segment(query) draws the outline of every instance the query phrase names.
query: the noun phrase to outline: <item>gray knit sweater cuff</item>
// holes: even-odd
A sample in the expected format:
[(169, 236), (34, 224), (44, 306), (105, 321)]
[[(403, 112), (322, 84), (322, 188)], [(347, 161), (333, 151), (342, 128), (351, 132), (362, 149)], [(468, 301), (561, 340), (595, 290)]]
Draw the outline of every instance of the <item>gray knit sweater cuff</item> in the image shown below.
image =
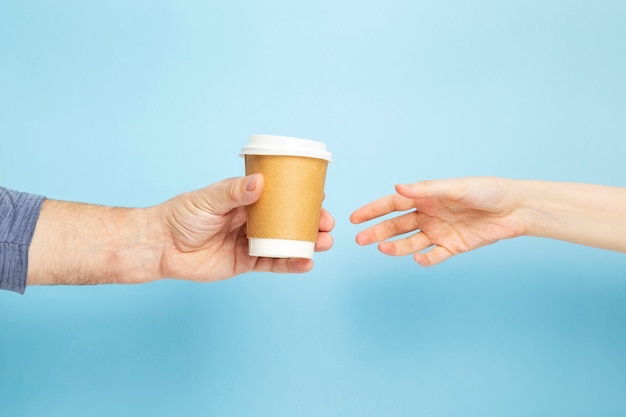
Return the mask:
[(28, 253), (36, 225), (45, 197), (16, 191), (0, 187), (0, 290), (9, 290), (23, 294), (25, 290), (28, 266)]

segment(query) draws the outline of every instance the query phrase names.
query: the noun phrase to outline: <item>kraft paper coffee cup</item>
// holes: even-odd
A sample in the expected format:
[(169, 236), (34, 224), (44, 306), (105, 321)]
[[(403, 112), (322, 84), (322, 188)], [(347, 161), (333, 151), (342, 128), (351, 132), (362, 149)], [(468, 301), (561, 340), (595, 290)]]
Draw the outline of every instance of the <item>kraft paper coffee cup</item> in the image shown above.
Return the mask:
[(262, 135), (252, 135), (249, 144), (242, 148), (240, 155), (245, 157), (246, 175), (260, 173), (264, 174), (265, 184), (263, 194), (257, 202), (247, 207), (247, 232), (250, 256), (281, 258), (313, 258), (315, 243), (318, 235), (327, 167), (332, 158), (332, 154), (328, 152), (324, 143), (310, 140), (282, 136)]

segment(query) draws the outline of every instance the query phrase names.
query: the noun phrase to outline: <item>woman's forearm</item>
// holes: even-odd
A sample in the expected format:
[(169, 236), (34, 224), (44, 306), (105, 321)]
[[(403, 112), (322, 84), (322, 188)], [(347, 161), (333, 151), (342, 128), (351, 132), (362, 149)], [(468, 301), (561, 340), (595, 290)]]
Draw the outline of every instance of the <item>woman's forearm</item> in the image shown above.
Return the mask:
[(150, 281), (159, 278), (159, 265), (162, 248), (160, 242), (158, 227), (151, 223), (148, 209), (128, 209), (48, 200), (44, 202), (29, 251), (29, 261), (27, 279), (27, 285), (73, 284), (136, 283)]
[(526, 235), (532, 236), (552, 238), (626, 253), (626, 188), (587, 184), (538, 181), (521, 181), (519, 200), (526, 219), (527, 229)]

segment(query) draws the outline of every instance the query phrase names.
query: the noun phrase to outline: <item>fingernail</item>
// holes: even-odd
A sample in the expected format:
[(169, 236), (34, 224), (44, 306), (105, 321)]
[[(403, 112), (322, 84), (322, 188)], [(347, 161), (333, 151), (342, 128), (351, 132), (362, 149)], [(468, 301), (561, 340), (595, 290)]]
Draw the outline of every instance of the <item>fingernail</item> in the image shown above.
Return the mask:
[(254, 174), (250, 176), (249, 176), (246, 181), (246, 191), (254, 191), (257, 187), (258, 180), (259, 174)]

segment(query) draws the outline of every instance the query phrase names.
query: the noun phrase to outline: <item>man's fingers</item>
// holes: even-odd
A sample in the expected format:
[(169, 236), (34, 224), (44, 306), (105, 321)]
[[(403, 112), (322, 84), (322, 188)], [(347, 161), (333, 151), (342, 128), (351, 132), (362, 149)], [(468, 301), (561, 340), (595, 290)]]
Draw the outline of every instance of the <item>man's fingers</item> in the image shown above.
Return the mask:
[(320, 218), (319, 230), (322, 232), (328, 232), (332, 231), (335, 225), (335, 220), (332, 216), (326, 209), (322, 209), (321, 215)]
[(331, 233), (323, 232), (319, 232), (317, 240), (315, 244), (315, 251), (317, 252), (321, 252), (329, 250), (332, 246), (334, 242), (333, 236), (329, 234)]
[(287, 273), (304, 273), (310, 271), (313, 267), (313, 260), (309, 259), (287, 259)]
[(267, 258), (261, 257), (257, 259), (254, 269), (257, 272), (286, 273), (302, 273), (310, 271), (313, 266), (313, 261), (310, 259), (303, 259), (297, 258), (289, 259)]

